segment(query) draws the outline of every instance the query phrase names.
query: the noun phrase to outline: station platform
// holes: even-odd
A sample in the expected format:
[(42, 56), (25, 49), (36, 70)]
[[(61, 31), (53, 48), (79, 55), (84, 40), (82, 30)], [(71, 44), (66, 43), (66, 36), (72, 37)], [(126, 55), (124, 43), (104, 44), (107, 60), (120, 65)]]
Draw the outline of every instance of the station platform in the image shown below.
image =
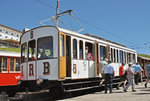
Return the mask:
[(146, 82), (143, 82), (143, 84), (139, 83), (139, 85), (135, 85), (135, 88), (136, 92), (132, 92), (132, 87), (130, 86), (127, 92), (124, 92), (122, 87), (121, 86), (119, 90), (116, 90), (114, 87), (112, 95), (111, 93), (110, 95), (109, 90), (107, 94), (104, 93), (104, 91), (98, 92), (97, 92), (90, 94), (80, 96), (72, 98), (60, 100), (58, 101), (150, 101), (150, 82), (147, 86), (149, 87), (147, 88), (145, 88), (144, 83)]

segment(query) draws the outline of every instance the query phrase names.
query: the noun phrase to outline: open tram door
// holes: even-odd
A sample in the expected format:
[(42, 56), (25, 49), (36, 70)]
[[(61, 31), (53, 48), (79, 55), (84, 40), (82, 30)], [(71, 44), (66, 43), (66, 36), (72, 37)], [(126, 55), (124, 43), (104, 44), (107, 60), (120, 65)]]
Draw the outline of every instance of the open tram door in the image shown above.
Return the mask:
[(65, 33), (61, 32), (59, 34), (59, 79), (65, 79), (66, 75), (66, 37)]
[(110, 45), (108, 43), (107, 48), (107, 57), (110, 62), (110, 57), (111, 59), (110, 55), (111, 55), (110, 49)]

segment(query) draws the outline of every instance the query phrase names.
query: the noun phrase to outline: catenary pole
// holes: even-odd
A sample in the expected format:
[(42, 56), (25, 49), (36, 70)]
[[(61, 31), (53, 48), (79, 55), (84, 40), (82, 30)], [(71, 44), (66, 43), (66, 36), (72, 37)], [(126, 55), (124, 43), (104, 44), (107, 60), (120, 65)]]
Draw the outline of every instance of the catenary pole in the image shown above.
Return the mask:
[(58, 27), (58, 21), (59, 15), (58, 17), (59, 9), (59, 0), (57, 0), (57, 4), (56, 11), (56, 27)]

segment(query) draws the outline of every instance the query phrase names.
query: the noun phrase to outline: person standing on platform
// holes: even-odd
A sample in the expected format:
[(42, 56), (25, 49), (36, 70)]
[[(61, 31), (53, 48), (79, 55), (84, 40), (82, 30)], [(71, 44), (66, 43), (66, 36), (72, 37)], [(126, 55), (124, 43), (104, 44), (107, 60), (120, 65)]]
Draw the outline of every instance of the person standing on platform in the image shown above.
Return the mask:
[(124, 84), (123, 87), (124, 88), (126, 84), (127, 80), (125, 76), (125, 72), (124, 67), (125, 63), (121, 63), (123, 64), (119, 67), (119, 73), (120, 81), (122, 81), (118, 84), (117, 89), (119, 89), (120, 85), (123, 83)]
[(150, 80), (150, 64), (148, 65), (147, 65), (145, 69), (146, 71), (146, 75), (147, 79), (145, 84), (145, 88), (147, 88), (147, 84)]
[(112, 88), (113, 78), (115, 75), (114, 67), (110, 65), (111, 61), (108, 61), (108, 64), (104, 66), (103, 70), (105, 75), (105, 93), (107, 93), (108, 83), (110, 87), (109, 86), (110, 92), (111, 94), (112, 92)]
[(143, 70), (137, 61), (136, 65), (133, 66), (135, 74), (135, 83), (137, 86), (140, 79), (141, 75), (140, 77), (140, 74)]
[(124, 92), (127, 92), (127, 90), (131, 84), (132, 86), (132, 92), (136, 92), (134, 88), (134, 75), (135, 73), (133, 68), (132, 67), (132, 62), (131, 64), (130, 62), (129, 67), (127, 71), (128, 84), (127, 85), (124, 89)]

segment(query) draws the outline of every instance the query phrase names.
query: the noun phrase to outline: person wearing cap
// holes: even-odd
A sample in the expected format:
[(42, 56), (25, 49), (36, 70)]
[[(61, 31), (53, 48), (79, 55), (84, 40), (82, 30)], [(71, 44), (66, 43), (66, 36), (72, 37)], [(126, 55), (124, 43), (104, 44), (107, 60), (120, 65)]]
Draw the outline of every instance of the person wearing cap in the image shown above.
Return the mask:
[(108, 83), (110, 87), (109, 88), (111, 94), (112, 92), (112, 88), (113, 78), (115, 75), (114, 67), (110, 65), (111, 61), (108, 61), (108, 64), (105, 65), (103, 69), (105, 76), (105, 93), (107, 93)]
[(132, 92), (136, 92), (134, 86), (134, 77), (135, 71), (134, 73), (134, 68), (132, 68), (132, 63), (129, 63), (129, 67), (127, 71), (128, 84), (127, 85), (124, 89), (124, 92), (128, 92), (127, 91), (130, 85), (132, 85)]

